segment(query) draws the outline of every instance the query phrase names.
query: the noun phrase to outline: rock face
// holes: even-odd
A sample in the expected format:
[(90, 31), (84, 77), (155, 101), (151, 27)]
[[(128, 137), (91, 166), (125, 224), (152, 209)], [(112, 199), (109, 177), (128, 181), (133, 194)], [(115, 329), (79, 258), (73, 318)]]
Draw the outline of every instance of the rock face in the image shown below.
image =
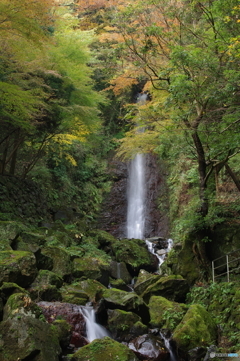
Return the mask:
[[(117, 238), (122, 238), (126, 237), (126, 226), (127, 204), (128, 169), (128, 164), (115, 160), (111, 160), (109, 167), (110, 171), (113, 175), (113, 186), (103, 205), (98, 227), (109, 232)], [(168, 221), (166, 215), (160, 213), (154, 200), (158, 199), (159, 196), (166, 191), (166, 186), (164, 182), (164, 176), (160, 172), (164, 173), (154, 156), (148, 154), (146, 164), (146, 204), (147, 214), (145, 226), (146, 230), (145, 238), (153, 237), (157, 235), (166, 237), (168, 232)]]
[(135, 339), (129, 343), (129, 348), (134, 351), (134, 352), (140, 360), (149, 361), (165, 361), (169, 359), (169, 352), (165, 349), (163, 341), (160, 338), (153, 335), (152, 335), (147, 334), (140, 336)]

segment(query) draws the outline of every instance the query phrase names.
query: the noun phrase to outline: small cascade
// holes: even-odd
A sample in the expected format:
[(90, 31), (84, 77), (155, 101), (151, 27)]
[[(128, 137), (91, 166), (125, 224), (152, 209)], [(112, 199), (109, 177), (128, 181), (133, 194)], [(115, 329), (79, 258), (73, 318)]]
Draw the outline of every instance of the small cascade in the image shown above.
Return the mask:
[[(146, 239), (145, 241), (148, 248), (149, 252), (157, 257), (159, 262), (158, 266), (158, 270), (160, 266), (161, 266), (165, 259), (167, 254), (172, 249), (173, 243), (172, 239), (168, 239), (163, 241), (161, 238), (157, 237), (154, 238)], [(163, 242), (167, 242), (167, 244), (162, 244)]]
[(96, 318), (95, 313), (93, 307), (87, 306), (81, 306), (81, 310), (85, 320), (86, 324), (86, 332), (87, 340), (90, 342), (94, 341), (93, 340), (102, 338), (106, 336), (110, 336), (107, 330), (102, 326), (96, 322)]
[(160, 332), (160, 336), (161, 336), (164, 342), (166, 348), (169, 352), (170, 358), (169, 356), (169, 361), (178, 361), (178, 358), (173, 349), (170, 343), (170, 339), (165, 336), (162, 332)]

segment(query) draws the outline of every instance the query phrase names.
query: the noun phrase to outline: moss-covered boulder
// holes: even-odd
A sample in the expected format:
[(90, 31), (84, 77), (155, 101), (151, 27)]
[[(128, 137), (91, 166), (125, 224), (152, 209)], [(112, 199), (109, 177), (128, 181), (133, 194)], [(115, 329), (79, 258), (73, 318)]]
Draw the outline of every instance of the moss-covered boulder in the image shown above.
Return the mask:
[(186, 351), (198, 346), (208, 346), (215, 343), (217, 335), (216, 325), (210, 313), (202, 306), (198, 304), (194, 304), (196, 305), (191, 305), (189, 309), (179, 324), (175, 329), (173, 335), (173, 339), (177, 342), (178, 347)]
[(150, 318), (149, 315), (149, 311), (148, 307), (143, 300), (143, 299), (133, 292), (127, 292), (120, 290), (112, 288), (113, 289), (109, 289), (103, 290), (102, 295), (101, 305), (103, 305), (107, 309), (120, 309), (133, 312), (139, 315), (144, 323), (146, 324), (148, 323)]
[(89, 295), (84, 291), (79, 283), (73, 283), (75, 284), (68, 285), (64, 285), (61, 289), (62, 301), (68, 303), (70, 303), (78, 305), (86, 305), (86, 304), (89, 300)]
[(125, 262), (125, 263), (132, 274), (138, 274), (139, 269), (154, 270), (156, 269), (155, 264), (155, 259), (152, 254), (150, 254), (147, 248), (145, 241), (137, 239), (124, 239), (120, 240), (116, 240), (111, 242), (111, 246), (112, 252), (117, 262)]
[(38, 300), (40, 299), (44, 301), (61, 300), (62, 300), (61, 292), (59, 290), (63, 283), (63, 279), (59, 276), (55, 274), (55, 273), (48, 270), (40, 270), (35, 280), (30, 287), (29, 290), (31, 297), (34, 300)]
[(55, 273), (64, 279), (71, 275), (72, 271), (72, 265), (71, 258), (67, 251), (62, 248), (58, 247), (50, 246), (49, 247), (45, 247), (41, 249), (41, 252), (36, 254), (37, 261), (37, 265), (39, 269), (49, 270)]
[(58, 361), (61, 350), (58, 337), (58, 331), (54, 326), (35, 318), (24, 315), (17, 315), (14, 317), (6, 320), (0, 323), (0, 360), (3, 361), (23, 360), (40, 361)]
[(109, 283), (110, 287), (118, 289), (125, 291), (130, 291), (132, 286), (131, 285), (127, 285), (122, 279), (114, 279), (110, 278)]
[(137, 280), (134, 286), (134, 290), (138, 295), (142, 295), (143, 293), (147, 288), (161, 278), (159, 277), (161, 276), (151, 274), (145, 270), (140, 270)]
[(142, 296), (144, 300), (144, 301), (148, 303), (151, 296), (155, 295), (157, 296), (161, 296), (173, 301), (180, 302), (184, 302), (187, 294), (189, 291), (189, 286), (187, 282), (182, 276), (174, 275), (169, 275), (171, 276), (167, 276), (158, 278), (156, 282), (147, 287)]
[(170, 301), (163, 297), (159, 296), (152, 296), (150, 299), (148, 306), (149, 306), (150, 318), (150, 323), (151, 327), (154, 327), (167, 329), (173, 332), (175, 328), (181, 321), (188, 308), (185, 304), (180, 304), (176, 302)]
[(37, 233), (23, 231), (25, 232), (21, 232), (21, 235), (17, 237), (14, 242), (13, 246), (15, 250), (25, 251), (29, 251), (34, 253), (38, 251), (40, 248), (44, 246), (46, 242), (46, 238), (45, 235)]
[(5, 282), (13, 282), (22, 287), (28, 287), (33, 281), (37, 275), (36, 260), (33, 253), (29, 252), (21, 251), (2, 251), (0, 254), (0, 286)]
[(81, 258), (75, 258), (73, 262), (73, 275), (77, 278), (89, 279), (93, 279), (97, 280), (106, 286), (108, 285), (109, 281), (109, 277), (110, 265), (104, 262), (100, 259), (96, 257), (91, 257), (85, 256)]
[(108, 327), (114, 339), (121, 342), (128, 342), (132, 339), (142, 334), (147, 333), (148, 327), (142, 324), (140, 317), (136, 314), (132, 312), (127, 312), (122, 310), (117, 309), (113, 310), (108, 310)]
[(18, 237), (21, 233), (22, 231), (26, 229), (26, 227), (20, 223), (13, 221), (0, 221), (0, 251), (12, 250), (12, 246), (14, 242)]
[(90, 361), (88, 360), (95, 361), (138, 361), (138, 359), (132, 351), (128, 347), (109, 338), (108, 336), (103, 339), (98, 339), (91, 342), (90, 344), (83, 347), (73, 355), (70, 359), (72, 361)]
[(126, 284), (130, 283), (132, 278), (128, 271), (125, 263), (123, 262), (118, 262), (112, 261), (110, 265), (110, 276), (113, 278), (118, 279), (122, 279)]
[(79, 284), (80, 289), (88, 295), (90, 301), (92, 302), (99, 301), (97, 300), (101, 299), (103, 290), (105, 290), (107, 289), (104, 285), (97, 281), (92, 279), (86, 279), (88, 280), (81, 281), (78, 283), (76, 284)]
[(29, 294), (25, 289), (19, 286), (15, 283), (8, 282), (4, 282), (2, 286), (0, 288), (0, 296), (3, 300), (5, 304), (10, 295), (17, 293), (22, 293)]
[(32, 317), (37, 318), (41, 318), (42, 316), (42, 311), (40, 307), (34, 302), (31, 299), (27, 293), (15, 293), (17, 294), (12, 294), (8, 299), (6, 304), (4, 307), (3, 319), (5, 320), (9, 318), (16, 317), (17, 314), (19, 318), (23, 315)]

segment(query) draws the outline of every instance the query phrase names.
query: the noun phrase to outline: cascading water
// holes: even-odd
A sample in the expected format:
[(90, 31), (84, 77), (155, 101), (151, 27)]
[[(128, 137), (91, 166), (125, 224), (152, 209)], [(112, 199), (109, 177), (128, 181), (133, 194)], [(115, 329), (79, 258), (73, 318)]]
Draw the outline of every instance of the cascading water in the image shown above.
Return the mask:
[[(145, 219), (145, 197), (146, 193), (145, 191), (146, 187), (145, 182), (145, 164), (146, 160), (144, 154), (138, 153), (130, 162), (129, 174), (128, 197), (127, 222), (127, 238), (144, 239)], [(138, 95), (137, 100), (137, 104), (144, 104), (147, 99), (147, 94), (143, 93)]]
[(165, 259), (167, 255), (170, 251), (172, 249), (173, 243), (172, 239), (167, 239), (167, 247), (162, 248), (159, 250), (156, 249), (156, 246), (154, 242), (156, 240), (158, 240), (158, 237), (155, 238), (147, 239), (145, 241), (147, 245), (149, 252), (156, 256), (158, 259), (158, 268), (161, 266)]
[(130, 164), (129, 179), (128, 203), (127, 220), (127, 237), (131, 238), (144, 239), (145, 215), (145, 158), (143, 154), (137, 154)]
[(85, 320), (86, 324), (86, 333), (88, 341), (91, 342), (96, 339), (99, 339), (109, 335), (108, 331), (102, 326), (96, 322), (96, 318), (94, 309), (91, 307), (84, 306), (86, 307), (81, 306), (81, 310)]

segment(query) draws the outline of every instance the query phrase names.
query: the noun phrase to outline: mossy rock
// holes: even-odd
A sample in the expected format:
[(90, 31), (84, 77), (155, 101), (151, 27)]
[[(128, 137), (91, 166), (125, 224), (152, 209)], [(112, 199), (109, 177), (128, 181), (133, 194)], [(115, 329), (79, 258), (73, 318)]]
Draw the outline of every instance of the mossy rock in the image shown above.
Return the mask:
[(36, 252), (42, 247), (46, 244), (46, 240), (44, 235), (32, 232), (21, 232), (21, 234), (14, 242), (14, 248), (15, 250), (24, 251), (29, 251), (34, 253)]
[(57, 287), (55, 288), (59, 288), (63, 285), (63, 281), (62, 277), (51, 271), (47, 270), (40, 270), (34, 282), (31, 286), (31, 287), (39, 285), (53, 285)]
[(2, 251), (0, 254), (0, 286), (5, 282), (13, 282), (22, 287), (28, 287), (33, 281), (37, 275), (36, 260), (33, 253), (29, 252), (21, 251)]
[(112, 288), (113, 289), (109, 289), (103, 290), (102, 297), (102, 304), (104, 304), (105, 308), (108, 309), (121, 309), (127, 311), (131, 311), (135, 313), (141, 317), (143, 322), (143, 323), (147, 324), (148, 323), (150, 318), (149, 315), (149, 311), (148, 307), (143, 300), (143, 299), (133, 292), (127, 292), (120, 290)]
[(121, 279), (127, 284), (131, 282), (132, 277), (129, 273), (126, 266), (125, 262), (118, 262), (112, 261), (110, 265), (110, 276), (116, 279)]
[(65, 349), (67, 348), (70, 342), (72, 327), (66, 320), (62, 319), (56, 319), (58, 320), (54, 320), (53, 324), (56, 328), (58, 336), (59, 341), (62, 348)]
[(184, 241), (182, 249), (174, 254), (174, 258), (169, 258), (169, 263), (171, 267), (173, 274), (178, 274), (180, 275), (187, 280), (190, 285), (193, 285), (196, 280), (200, 278), (200, 273), (199, 264), (195, 254), (194, 254), (192, 250), (193, 246), (193, 240), (190, 238)]
[(108, 285), (109, 281), (109, 274), (110, 266), (105, 264), (102, 260), (96, 257), (87, 257), (85, 256), (81, 258), (75, 258), (73, 261), (73, 273), (74, 277), (78, 278), (82, 277), (86, 279), (93, 279), (98, 280), (106, 286)]
[(132, 312), (128, 312), (118, 309), (113, 310), (108, 310), (108, 327), (114, 339), (120, 342), (128, 342), (132, 339), (142, 334), (147, 333), (148, 327), (141, 322), (140, 316), (139, 316)]
[(7, 300), (12, 294), (19, 293), (24, 293), (28, 295), (30, 294), (23, 288), (19, 286), (15, 283), (9, 282), (4, 282), (2, 286), (0, 288), (0, 295), (4, 302), (5, 304)]
[(115, 242), (117, 240), (114, 236), (107, 232), (102, 230), (96, 229), (97, 230), (92, 230), (88, 232), (88, 235), (92, 237), (98, 241), (100, 245), (108, 245), (112, 242)]
[(63, 279), (71, 275), (72, 271), (72, 264), (70, 256), (67, 251), (59, 247), (52, 247), (48, 246), (50, 247), (45, 247), (41, 249), (41, 254), (40, 254), (36, 256), (38, 261), (38, 267), (41, 269), (47, 269), (55, 273), (59, 276), (63, 278)]
[(175, 328), (181, 321), (185, 313), (186, 313), (189, 307), (184, 304), (180, 304), (176, 302), (170, 301), (163, 297), (159, 296), (152, 296), (150, 299), (148, 306), (149, 306), (150, 318), (150, 323), (151, 327), (156, 328), (154, 327), (167, 329), (173, 332)]
[(80, 289), (87, 294), (90, 300), (91, 301), (93, 302), (99, 300), (102, 296), (103, 291), (107, 289), (106, 287), (99, 282), (95, 280), (89, 279), (81, 281), (80, 280), (79, 285)]
[(144, 300), (144, 301), (148, 303), (151, 296), (155, 295), (164, 297), (172, 301), (180, 302), (184, 302), (187, 294), (189, 291), (189, 287), (188, 283), (182, 276), (176, 275), (172, 275), (168, 276), (165, 276), (158, 278), (158, 280), (154, 283), (147, 287), (142, 296)]
[(128, 285), (121, 279), (110, 279), (109, 282), (110, 287), (125, 291), (130, 291), (130, 289)]
[(28, 293), (15, 293), (17, 294), (12, 294), (8, 299), (6, 304), (4, 307), (3, 319), (5, 320), (8, 318), (12, 318), (17, 316), (21, 317), (22, 315), (37, 318), (44, 318), (42, 314), (42, 311), (40, 307), (34, 302), (32, 300), (29, 296)]
[(173, 334), (173, 338), (176, 342), (178, 347), (183, 350), (187, 351), (196, 347), (205, 346), (210, 346), (211, 344), (215, 344), (217, 336), (217, 330), (216, 325), (213, 319), (211, 314), (207, 312), (205, 308), (200, 305), (196, 304), (191, 306), (179, 324), (175, 329)]
[(0, 323), (0, 361), (27, 360), (50, 361), (58, 361), (61, 351), (59, 343), (59, 338), (58, 331), (55, 326), (51, 325), (36, 318), (23, 315), (16, 315), (16, 317), (10, 318)]
[(161, 278), (159, 277), (161, 276), (151, 274), (145, 270), (140, 270), (137, 280), (134, 286), (134, 290), (138, 295), (142, 295), (143, 293), (147, 288)]
[(138, 361), (138, 359), (133, 352), (126, 346), (113, 340), (108, 337), (103, 338), (105, 339), (98, 339), (93, 341), (89, 344), (83, 347), (72, 356), (70, 358), (71, 361), (90, 361), (88, 360), (95, 361)]
[(14, 221), (0, 221), (0, 229), (1, 239), (4, 239), (12, 241), (16, 239), (22, 232), (27, 230), (27, 227), (21, 223)]
[(141, 268), (148, 269), (154, 268), (154, 261), (152, 256), (149, 252), (146, 245), (145, 241), (137, 239), (124, 239), (120, 240), (116, 240), (113, 242), (111, 242), (111, 248), (117, 262), (125, 262), (128, 268), (130, 268), (132, 272), (137, 273)]
[(89, 301), (89, 297), (88, 295), (82, 288), (80, 284), (74, 284), (70, 285), (66, 285), (61, 288), (61, 293), (63, 302), (75, 304), (80, 305), (87, 305), (85, 304)]

